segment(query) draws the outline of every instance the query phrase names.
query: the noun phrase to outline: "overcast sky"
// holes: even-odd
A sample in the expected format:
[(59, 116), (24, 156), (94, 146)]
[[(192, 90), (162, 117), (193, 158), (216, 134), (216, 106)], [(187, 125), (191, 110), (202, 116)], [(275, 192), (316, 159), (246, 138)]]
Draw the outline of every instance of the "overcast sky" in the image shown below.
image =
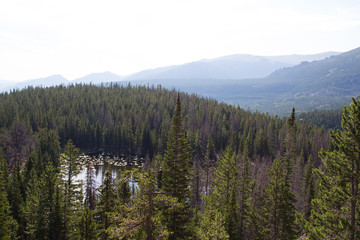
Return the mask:
[(146, 69), (241, 53), (260, 55), (306, 54), (330, 51), (346, 51), (360, 47), (360, 1), (356, 0), (185, 0), (39, 0), (1, 0), (0, 5), (0, 80), (24, 80), (60, 74), (71, 80), (95, 72), (111, 71), (123, 75)]

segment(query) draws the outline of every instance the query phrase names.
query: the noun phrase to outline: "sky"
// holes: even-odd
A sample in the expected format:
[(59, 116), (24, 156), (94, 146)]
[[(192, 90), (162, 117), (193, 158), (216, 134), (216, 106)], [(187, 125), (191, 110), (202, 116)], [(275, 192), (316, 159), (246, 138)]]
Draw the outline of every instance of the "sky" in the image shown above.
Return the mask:
[(236, 54), (249, 54), (267, 56), (294, 54), (309, 54), (330, 51), (345, 52), (360, 46), (360, 1), (356, 0), (100, 0), (1, 0), (0, 5), (0, 81), (20, 81), (60, 74), (70, 80), (95, 72), (110, 71), (121, 75), (125, 75), (147, 69)]

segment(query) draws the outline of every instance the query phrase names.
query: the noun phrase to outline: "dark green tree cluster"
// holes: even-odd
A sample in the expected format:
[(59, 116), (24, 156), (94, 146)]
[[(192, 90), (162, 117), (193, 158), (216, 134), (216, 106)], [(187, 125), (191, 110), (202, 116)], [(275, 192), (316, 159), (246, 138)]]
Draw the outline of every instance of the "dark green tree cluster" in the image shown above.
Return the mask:
[[(358, 239), (358, 192), (359, 128), (359, 102), (354, 101), (350, 108), (344, 110), (342, 131), (331, 131), (331, 151), (327, 152), (329, 134), (325, 129), (297, 122), (294, 109), (286, 120), (264, 114), (247, 112), (240, 108), (197, 97), (155, 88), (112, 85), (100, 87), (81, 85), (67, 87), (35, 88), (1, 94), (0, 101), (1, 146), (3, 151), (0, 157), (0, 239), (251, 239), (296, 239), (303, 235), (312, 239), (326, 238)], [(86, 151), (102, 150), (130, 154), (147, 155), (147, 160), (143, 168), (119, 172), (116, 179), (108, 168), (100, 187), (95, 186), (94, 166), (90, 163), (82, 167), (77, 159), (81, 150), (74, 146), (79, 146)], [(79, 181), (77, 177), (81, 169), (86, 169), (85, 179)], [(316, 154), (323, 148), (320, 154), (321, 160)]]
[(300, 216), (304, 231), (309, 239), (360, 239), (360, 227), (359, 223), (360, 201), (359, 185), (360, 177), (360, 100), (353, 99), (353, 101), (348, 108), (344, 107), (342, 118), (342, 127), (343, 131), (337, 130), (335, 131), (331, 130), (330, 134), (333, 150), (329, 151), (322, 150), (319, 154), (323, 162), (323, 168), (314, 169), (314, 173), (317, 179), (315, 198), (311, 202), (311, 210), (309, 216)]
[[(19, 130), (14, 123), (21, 121), (29, 132), (37, 133), (44, 129), (50, 129), (57, 132), (62, 147), (70, 139), (81, 149), (94, 151), (101, 149), (121, 154), (139, 155), (153, 157), (158, 153), (163, 154), (167, 146), (168, 134), (171, 128), (171, 118), (174, 112), (177, 95), (176, 91), (170, 91), (157, 87), (151, 87), (111, 84), (104, 86), (84, 85), (62, 86), (47, 88), (30, 88), (20, 91), (15, 91), (0, 94), (0, 128)], [(247, 141), (249, 154), (250, 159), (258, 159), (265, 158), (268, 162), (275, 158), (279, 152), (283, 155), (284, 147), (285, 119), (256, 112), (252, 113), (237, 107), (198, 97), (194, 95), (181, 94), (183, 106), (182, 111), (183, 122), (189, 142), (197, 155), (203, 158), (209, 141), (214, 142), (214, 149), (217, 154), (230, 145), (235, 152), (242, 152)], [(300, 145), (297, 153), (302, 152), (306, 160), (310, 154), (316, 162), (320, 163), (317, 154), (321, 147), (326, 145), (327, 133), (308, 125), (303, 124), (296, 130)], [(33, 147), (29, 145), (29, 150), (16, 151), (19, 156), (13, 155), (11, 165), (19, 158), (25, 158), (26, 154), (30, 154)], [(48, 154), (42, 153), (43, 158), (53, 158), (54, 154), (58, 154), (58, 150)], [(43, 152), (47, 145), (52, 143), (48, 141), (38, 149)], [(3, 151), (10, 157), (11, 144)], [(319, 146), (315, 145), (320, 142)]]

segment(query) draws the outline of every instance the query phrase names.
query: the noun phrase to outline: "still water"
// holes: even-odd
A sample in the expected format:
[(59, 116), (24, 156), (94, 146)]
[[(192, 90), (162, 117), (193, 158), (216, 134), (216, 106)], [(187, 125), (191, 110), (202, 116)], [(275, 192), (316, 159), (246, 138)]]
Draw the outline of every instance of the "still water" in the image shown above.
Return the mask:
[[(134, 168), (141, 167), (145, 159), (131, 156), (124, 156), (120, 157), (116, 155), (103, 153), (99, 155), (81, 155), (78, 160), (81, 165), (83, 166), (81, 172), (77, 175), (76, 180), (79, 180), (85, 182), (86, 178), (87, 170), (87, 164), (89, 161), (93, 163), (93, 170), (95, 181), (95, 187), (98, 188), (102, 183), (104, 179), (106, 171), (109, 169), (111, 171), (113, 179), (116, 179), (118, 174), (122, 171), (129, 170)], [(130, 182), (130, 186), (131, 185), (135, 184)]]

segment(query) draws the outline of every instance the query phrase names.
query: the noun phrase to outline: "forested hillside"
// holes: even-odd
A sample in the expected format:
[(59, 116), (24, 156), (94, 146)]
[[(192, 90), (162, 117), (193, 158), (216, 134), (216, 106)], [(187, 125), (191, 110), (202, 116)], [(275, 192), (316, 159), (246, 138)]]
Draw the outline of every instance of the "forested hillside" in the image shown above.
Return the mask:
[(341, 116), (343, 112), (343, 109), (336, 109), (338, 110), (318, 111), (317, 110), (313, 111), (300, 113), (298, 116), (299, 121), (303, 121), (304, 122), (312, 125), (323, 126), (327, 129), (341, 129)]
[[(110, 85), (106, 86), (76, 85), (67, 87), (31, 88), (0, 95), (1, 156), (0, 173), (1, 204), (0, 225), (2, 239), (243, 239), (295, 239), (305, 233), (330, 235), (319, 228), (319, 223), (311, 209), (319, 210), (318, 206), (312, 205), (312, 198), (322, 202), (321, 195), (326, 190), (331, 197), (331, 189), (320, 189), (318, 181), (329, 181), (320, 170), (330, 166), (323, 164), (327, 150), (334, 148), (340, 142), (336, 139), (329, 145), (329, 132), (323, 127), (317, 127), (295, 120), (295, 109), (289, 109), (289, 117), (284, 119), (255, 112), (248, 111), (212, 100), (155, 87)], [(116, 179), (107, 171), (100, 187), (96, 189), (94, 182), (94, 168), (92, 161), (83, 166), (77, 161), (80, 151), (94, 151), (98, 150), (122, 154), (147, 156), (143, 167), (119, 173)], [(75, 178), (82, 166), (88, 169), (83, 185)], [(311, 172), (314, 167), (318, 170), (316, 176)], [(353, 230), (349, 226), (343, 234)], [(332, 176), (337, 181), (335, 169)], [(348, 116), (355, 116), (352, 109)], [(344, 212), (344, 222), (348, 216)]]
[[(176, 92), (164, 90), (160, 87), (137, 87), (114, 85), (107, 87), (97, 87), (93, 85), (76, 85), (67, 87), (62, 86), (49, 88), (28, 88), (27, 90), (5, 93), (0, 96), (0, 128), (11, 129), (12, 124), (20, 122), (26, 126), (30, 132), (37, 132), (42, 129), (53, 129), (58, 133), (62, 147), (69, 138), (81, 149), (90, 150), (103, 149), (120, 153), (145, 155), (149, 154), (151, 158), (157, 153), (163, 153), (166, 145), (167, 135), (171, 125), (171, 118), (175, 108)], [(191, 95), (183, 94), (183, 106), (184, 128), (192, 146), (196, 150), (196, 154), (200, 156), (204, 154), (210, 137), (214, 143), (215, 151), (219, 152), (224, 149), (230, 144), (237, 151), (241, 152), (246, 141), (250, 147), (249, 157), (264, 157), (271, 160), (278, 154), (282, 154), (284, 149), (283, 142), (285, 136), (284, 119), (257, 113), (251, 113), (240, 108)], [(298, 152), (303, 152), (305, 159), (310, 155), (316, 159), (319, 148), (314, 148), (312, 144), (314, 137), (323, 139), (322, 145), (326, 144), (327, 135), (322, 130), (306, 125), (300, 125), (298, 135), (299, 141)]]

